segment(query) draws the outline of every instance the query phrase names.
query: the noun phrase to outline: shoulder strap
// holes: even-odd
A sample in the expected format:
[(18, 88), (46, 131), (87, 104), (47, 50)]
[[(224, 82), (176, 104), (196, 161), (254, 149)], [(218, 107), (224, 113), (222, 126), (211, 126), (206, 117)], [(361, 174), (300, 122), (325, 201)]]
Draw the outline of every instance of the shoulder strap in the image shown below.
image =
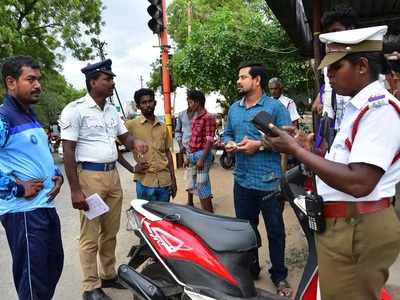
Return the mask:
[[(349, 137), (345, 140), (345, 144), (349, 151), (351, 151), (352, 146), (352, 142), (353, 143), (358, 130), (359, 125), (361, 120), (368, 110), (373, 107), (378, 107), (384, 105), (391, 105), (397, 112), (400, 118), (400, 107), (395, 101), (391, 100), (384, 100), (376, 103), (372, 102), (363, 108), (357, 116), (353, 124), (352, 128), (351, 137)], [(400, 158), (400, 149), (399, 151), (395, 156), (392, 162), (393, 165), (397, 160), (399, 160)]]

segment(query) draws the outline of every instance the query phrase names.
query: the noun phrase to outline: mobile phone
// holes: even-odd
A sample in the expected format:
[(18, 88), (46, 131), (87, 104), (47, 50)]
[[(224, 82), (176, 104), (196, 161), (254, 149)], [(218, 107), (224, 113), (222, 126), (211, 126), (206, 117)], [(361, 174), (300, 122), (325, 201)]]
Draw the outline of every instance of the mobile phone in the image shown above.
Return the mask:
[(257, 129), (261, 131), (265, 134), (270, 136), (274, 135), (269, 127), (269, 124), (274, 124), (275, 118), (269, 113), (265, 111), (260, 111), (262, 112), (258, 112), (251, 120), (251, 121)]

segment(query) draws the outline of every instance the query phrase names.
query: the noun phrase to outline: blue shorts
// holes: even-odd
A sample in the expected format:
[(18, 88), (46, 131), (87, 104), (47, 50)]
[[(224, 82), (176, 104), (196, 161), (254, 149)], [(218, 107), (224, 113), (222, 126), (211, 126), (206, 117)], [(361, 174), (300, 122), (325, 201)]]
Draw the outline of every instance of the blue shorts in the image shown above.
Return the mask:
[(137, 198), (145, 200), (152, 201), (168, 202), (170, 201), (171, 191), (170, 187), (148, 187), (143, 185), (138, 181), (136, 181), (136, 188)]
[(204, 199), (212, 197), (211, 186), (209, 175), (209, 171), (212, 164), (212, 155), (211, 150), (209, 153), (205, 161), (203, 170), (197, 170), (196, 165), (197, 161), (201, 158), (203, 154), (203, 150), (201, 150), (196, 152), (188, 154), (188, 159), (190, 163), (190, 170), (192, 178), (192, 189), (194, 193), (198, 195), (200, 199)]

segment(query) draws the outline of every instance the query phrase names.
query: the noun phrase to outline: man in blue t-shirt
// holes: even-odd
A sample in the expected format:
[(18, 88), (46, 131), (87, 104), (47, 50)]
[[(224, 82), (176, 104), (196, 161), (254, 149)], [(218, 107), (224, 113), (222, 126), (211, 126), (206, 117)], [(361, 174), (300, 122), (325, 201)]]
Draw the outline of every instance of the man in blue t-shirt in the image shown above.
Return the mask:
[[(286, 279), (288, 273), (285, 264), (285, 231), (283, 219), (283, 202), (271, 195), (278, 187), (281, 175), (281, 154), (265, 148), (262, 144), (262, 135), (250, 121), (259, 111), (266, 111), (274, 117), (274, 124), (280, 127), (291, 124), (290, 116), (286, 108), (279, 102), (265, 95), (264, 92), (267, 85), (267, 73), (264, 65), (252, 63), (239, 66), (238, 89), (243, 98), (235, 102), (229, 109), (227, 124), (224, 133), (224, 140), (226, 144), (226, 151), (235, 153), (234, 186), (234, 201), (236, 216), (241, 219), (249, 220), (255, 231), (260, 245), (261, 239), (257, 227), (259, 223), (258, 213), (262, 212), (268, 234), (270, 258), (272, 266), (269, 270), (271, 278), (277, 288), (277, 292), (282, 295), (291, 295), (291, 289)], [(251, 268), (252, 275), (257, 279), (260, 269), (258, 251), (256, 251)]]
[(19, 56), (7, 59), (2, 66), (2, 77), (7, 93), (0, 108), (0, 221), (5, 229), (13, 261), (13, 271), (14, 283), (20, 300), (32, 299), (51, 300), (62, 271), (64, 258), (60, 228), (60, 222), (53, 200), (59, 192), (63, 181), (60, 171), (56, 168), (48, 146), (48, 138), (31, 108), (31, 104), (36, 104), (39, 100), (41, 92), (41, 73), (39, 65), (30, 57), (24, 56)]

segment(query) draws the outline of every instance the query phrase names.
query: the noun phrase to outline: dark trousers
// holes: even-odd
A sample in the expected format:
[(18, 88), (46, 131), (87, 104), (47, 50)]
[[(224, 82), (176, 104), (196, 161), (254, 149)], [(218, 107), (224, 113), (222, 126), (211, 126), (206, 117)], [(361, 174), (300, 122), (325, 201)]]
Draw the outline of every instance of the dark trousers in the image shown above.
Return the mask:
[(22, 213), (12, 213), (0, 216), (1, 221), (5, 229), (13, 261), (13, 273), (14, 283), (20, 300), (48, 300), (52, 299), (57, 284), (62, 272), (64, 257), (60, 229), (60, 223), (58, 215), (54, 208), (41, 208), (33, 211)]
[[(274, 197), (263, 200), (266, 196), (270, 195), (273, 191), (263, 191), (244, 188), (235, 182), (234, 187), (234, 200), (235, 210), (237, 218), (249, 220), (256, 233), (259, 245), (261, 245), (261, 238), (258, 229), (260, 211), (262, 213), (266, 227), (269, 244), (270, 261), (272, 265), (269, 271), (273, 283), (276, 284), (280, 281), (286, 279), (288, 271), (285, 265), (285, 231), (283, 219), (283, 211), (284, 203), (276, 197)], [(258, 249), (255, 253), (254, 262), (251, 267), (253, 271), (260, 270), (258, 254)]]

